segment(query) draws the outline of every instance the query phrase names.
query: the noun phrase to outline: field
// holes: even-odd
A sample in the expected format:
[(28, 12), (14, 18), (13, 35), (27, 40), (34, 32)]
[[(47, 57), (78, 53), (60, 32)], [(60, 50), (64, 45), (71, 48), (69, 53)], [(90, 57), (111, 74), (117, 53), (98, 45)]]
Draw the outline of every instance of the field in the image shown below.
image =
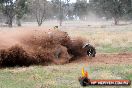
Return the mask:
[[(81, 76), (81, 71), (82, 67), (86, 67), (84, 68), (89, 71), (89, 77), (92, 79), (127, 79), (132, 80), (132, 37), (132, 24), (126, 24), (118, 25), (116, 26), (104, 23), (99, 23), (95, 24), (87, 22), (65, 22), (63, 26), (58, 29), (61, 30), (68, 32), (68, 34), (72, 37), (79, 36), (85, 38), (89, 40), (88, 42), (96, 47), (97, 51), (97, 53), (96, 57), (91, 59), (87, 57), (78, 58), (77, 60), (67, 64), (61, 65), (38, 66), (20, 67), (8, 68), (4, 68), (0, 69), (0, 87), (3, 88), (82, 88), (79, 83), (77, 78)], [(49, 22), (45, 22), (43, 26), (42, 27), (32, 26), (33, 24), (30, 25), (30, 26), (26, 24), (22, 27), (17, 27), (11, 28), (1, 27), (0, 30), (2, 31), (17, 30), (21, 29), (25, 30), (34, 29), (36, 30), (48, 28), (54, 28), (52, 27), (58, 24), (55, 24), (49, 25)], [(105, 88), (132, 88), (132, 84), (131, 86), (123, 87), (115, 86), (103, 87)], [(103, 88), (99, 86), (95, 87), (93, 86), (87, 88)], [(88, 66), (85, 66), (85, 64), (88, 64)]]

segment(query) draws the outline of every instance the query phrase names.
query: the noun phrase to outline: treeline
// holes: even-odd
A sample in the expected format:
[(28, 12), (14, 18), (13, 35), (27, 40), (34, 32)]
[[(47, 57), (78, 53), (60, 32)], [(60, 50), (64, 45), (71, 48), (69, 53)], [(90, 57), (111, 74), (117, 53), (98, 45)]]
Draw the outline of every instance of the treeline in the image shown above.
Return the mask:
[(96, 15), (98, 18), (107, 20), (112, 19), (115, 25), (119, 24), (119, 21), (122, 20), (131, 20), (132, 18), (132, 0), (89, 0), (89, 2), (86, 0), (76, 0), (76, 3), (70, 3), (70, 0), (53, 0), (49, 1), (45, 0), (0, 0), (0, 16), (5, 19), (4, 22), (10, 27), (12, 27), (13, 21), (16, 20), (16, 24), (19, 26), (21, 26), (21, 20), (28, 21), (36, 21), (38, 24), (38, 26), (41, 26), (44, 20), (51, 20), (51, 19), (55, 20), (59, 20), (61, 26), (64, 20), (88, 20), (89, 18), (89, 14), (96, 14)]

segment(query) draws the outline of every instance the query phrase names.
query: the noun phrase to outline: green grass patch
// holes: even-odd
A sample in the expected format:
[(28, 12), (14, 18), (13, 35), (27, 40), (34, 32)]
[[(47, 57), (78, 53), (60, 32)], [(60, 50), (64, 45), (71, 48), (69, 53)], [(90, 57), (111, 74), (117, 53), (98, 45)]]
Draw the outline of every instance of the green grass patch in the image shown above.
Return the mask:
[(114, 47), (109, 44), (107, 45), (103, 45), (99, 47), (95, 48), (97, 49), (97, 52), (104, 53), (127, 53), (132, 52), (132, 47)]
[[(0, 87), (3, 88), (47, 88), (82, 88), (79, 83), (78, 81), (78, 77), (81, 76), (81, 68), (85, 65), (81, 64), (66, 64), (68, 65), (63, 65), (45, 66), (36, 66), (17, 68), (9, 68), (1, 69), (0, 72)], [(90, 73), (89, 72), (89, 77), (93, 79), (127, 79), (132, 80), (132, 69), (131, 71), (132, 65), (95, 65), (89, 64), (89, 67), (85, 67), (85, 69), (88, 69)], [(132, 86), (127, 86), (129, 87), (113, 87), (116, 88), (131, 88)], [(87, 87), (90, 88), (101, 88), (98, 86), (96, 87)], [(112, 87), (103, 87), (106, 88), (114, 88)]]

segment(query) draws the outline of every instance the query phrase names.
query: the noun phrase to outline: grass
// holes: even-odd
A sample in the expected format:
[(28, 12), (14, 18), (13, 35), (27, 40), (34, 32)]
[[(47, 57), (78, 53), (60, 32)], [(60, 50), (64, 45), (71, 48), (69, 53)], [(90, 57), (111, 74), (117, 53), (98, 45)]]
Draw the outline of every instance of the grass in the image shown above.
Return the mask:
[(63, 31), (67, 31), (71, 37), (75, 37), (80, 36), (83, 38), (87, 39), (89, 43), (95, 46), (99, 54), (100, 53), (115, 53), (132, 52), (132, 31), (128, 31), (128, 29), (132, 28), (130, 26), (130, 28), (126, 26), (122, 27), (118, 26), (120, 27), (116, 27), (112, 26), (114, 27), (106, 27), (104, 31), (104, 29), (99, 27), (100, 28), (88, 28), (86, 27), (82, 29), (80, 28), (75, 29), (77, 30), (72, 30), (72, 31), (69, 29)]
[[(47, 88), (81, 88), (81, 87), (78, 81), (78, 77), (81, 76), (81, 69), (83, 65), (84, 64), (66, 64), (68, 65), (63, 65), (45, 66), (39, 66), (23, 67), (9, 68), (1, 69), (0, 72), (0, 87), (3, 88)], [(84, 68), (87, 69), (88, 69), (90, 78), (95, 79), (127, 79), (132, 80), (132, 69), (131, 71), (132, 65), (89, 65), (89, 67)], [(98, 86), (96, 87), (87, 87), (90, 88), (101, 88)], [(131, 88), (132, 86), (127, 86), (129, 87), (121, 87), (124, 88)], [(114, 88), (112, 87), (103, 87), (106, 88)], [(116, 88), (120, 88), (118, 87), (113, 87)]]
[[(81, 76), (81, 70), (84, 65), (83, 63), (74, 64), (72, 63), (70, 64), (63, 65), (43, 66), (38, 66), (22, 67), (8, 68), (0, 69), (0, 88), (84, 88), (82, 87), (81, 87), (78, 81), (78, 77)], [(97, 53), (113, 53), (128, 52), (132, 52), (132, 30), (131, 25), (123, 26), (110, 26), (103, 28), (96, 26), (98, 27), (86, 27), (88, 26), (83, 27), (79, 26), (81, 25), (79, 22), (79, 25), (75, 25), (75, 27), (71, 26), (72, 27), (66, 26), (64, 31), (68, 32), (70, 36), (74, 37), (76, 36), (80, 36), (85, 38), (88, 39), (91, 44), (95, 45), (96, 49), (97, 49)], [(123, 64), (97, 64), (88, 64), (90, 65), (84, 69), (88, 69), (89, 73), (89, 77), (93, 79), (127, 79), (132, 80), (132, 63), (131, 65)], [(132, 88), (132, 84), (131, 86), (119, 87), (121, 86), (116, 86), (102, 87), (105, 88)], [(32, 27), (33, 25), (32, 26), (28, 28), (24, 27), (20, 28), (15, 27), (14, 30), (19, 29), (38, 29), (38, 27)], [(103, 88), (99, 86), (88, 86), (90, 87), (85, 87), (88, 88)], [(43, 29), (43, 27), (39, 27), (39, 29)], [(6, 27), (4, 30), (7, 29)]]
[(132, 52), (132, 47), (131, 46), (129, 47), (113, 47), (110, 45), (105, 45), (101, 47), (98, 47), (96, 48), (97, 52), (102, 53), (125, 53)]

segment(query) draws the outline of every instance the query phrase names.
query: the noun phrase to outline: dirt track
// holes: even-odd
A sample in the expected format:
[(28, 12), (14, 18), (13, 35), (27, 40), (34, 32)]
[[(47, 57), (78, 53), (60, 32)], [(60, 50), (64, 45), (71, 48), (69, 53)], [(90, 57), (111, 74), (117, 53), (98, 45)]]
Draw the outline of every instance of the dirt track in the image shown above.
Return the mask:
[(91, 59), (92, 58), (87, 57), (79, 58), (71, 63), (87, 63), (87, 62), (91, 64), (132, 64), (132, 53), (124, 53), (122, 54), (97, 54), (96, 57)]

